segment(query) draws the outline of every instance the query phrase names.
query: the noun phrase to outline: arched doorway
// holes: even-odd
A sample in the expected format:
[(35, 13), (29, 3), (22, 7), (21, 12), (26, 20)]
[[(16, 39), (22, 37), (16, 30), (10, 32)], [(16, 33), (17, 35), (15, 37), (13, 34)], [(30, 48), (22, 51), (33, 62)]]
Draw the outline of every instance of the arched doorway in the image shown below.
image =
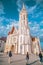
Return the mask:
[(29, 45), (27, 44), (22, 44), (21, 47), (21, 54), (28, 54), (26, 53), (30, 50), (28, 50)]
[(15, 52), (13, 51), (15, 51), (15, 46), (13, 45), (11, 45), (11, 51)]
[(17, 44), (16, 43), (13, 45), (11, 45), (11, 50), (12, 52), (17, 53)]

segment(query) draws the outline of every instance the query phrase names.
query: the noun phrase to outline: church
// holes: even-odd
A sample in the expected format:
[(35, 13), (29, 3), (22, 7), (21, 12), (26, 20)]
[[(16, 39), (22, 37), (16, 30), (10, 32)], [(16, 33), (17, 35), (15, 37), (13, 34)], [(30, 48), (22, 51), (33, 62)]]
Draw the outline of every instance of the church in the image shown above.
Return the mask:
[(17, 30), (14, 26), (13, 26), (11, 30), (8, 34), (5, 46), (5, 48), (4, 52), (9, 52), (10, 50), (16, 54), (27, 54), (25, 53), (29, 52), (29, 54), (34, 53), (35, 54), (39, 54), (39, 53), (41, 50), (40, 43), (40, 39), (36, 37), (32, 37), (30, 33), (30, 30), (28, 25), (28, 21), (27, 12), (25, 7), (23, 3), (23, 6), (19, 14), (19, 25)]

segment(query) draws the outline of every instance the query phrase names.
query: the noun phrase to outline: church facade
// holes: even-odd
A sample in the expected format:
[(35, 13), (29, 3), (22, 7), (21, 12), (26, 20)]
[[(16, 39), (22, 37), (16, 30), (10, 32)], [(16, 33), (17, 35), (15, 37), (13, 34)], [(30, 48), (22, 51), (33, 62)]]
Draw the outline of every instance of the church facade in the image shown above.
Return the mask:
[(26, 54), (28, 51), (30, 55), (32, 53), (37, 54), (35, 53), (39, 54), (40, 50), (41, 52), (40, 42), (39, 38), (35, 38), (37, 37), (33, 38), (31, 37), (30, 30), (28, 26), (28, 21), (27, 12), (25, 6), (23, 4), (23, 7), (21, 11), (20, 10), (19, 19), (19, 24), (18, 31), (13, 25), (12, 29), (8, 34), (5, 46), (5, 48), (4, 52), (7, 52), (11, 50), (15, 53), (18, 54)]

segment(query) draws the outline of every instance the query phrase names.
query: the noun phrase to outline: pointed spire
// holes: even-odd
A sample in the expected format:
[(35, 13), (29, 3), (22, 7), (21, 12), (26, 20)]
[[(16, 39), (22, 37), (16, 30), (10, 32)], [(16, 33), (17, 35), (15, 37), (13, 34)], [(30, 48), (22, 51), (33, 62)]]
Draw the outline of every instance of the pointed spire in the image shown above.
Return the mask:
[(23, 9), (25, 9), (25, 6), (23, 2)]

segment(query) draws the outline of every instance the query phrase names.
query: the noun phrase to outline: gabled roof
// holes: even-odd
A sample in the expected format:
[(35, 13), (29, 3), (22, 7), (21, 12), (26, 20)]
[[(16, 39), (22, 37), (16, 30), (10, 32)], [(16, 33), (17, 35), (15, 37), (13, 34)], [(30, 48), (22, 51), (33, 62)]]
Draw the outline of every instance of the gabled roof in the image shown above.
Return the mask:
[(13, 25), (11, 32), (12, 35), (15, 29), (15, 27)]
[(8, 31), (8, 35), (13, 34), (13, 33), (15, 29), (14, 25), (9, 33)]

